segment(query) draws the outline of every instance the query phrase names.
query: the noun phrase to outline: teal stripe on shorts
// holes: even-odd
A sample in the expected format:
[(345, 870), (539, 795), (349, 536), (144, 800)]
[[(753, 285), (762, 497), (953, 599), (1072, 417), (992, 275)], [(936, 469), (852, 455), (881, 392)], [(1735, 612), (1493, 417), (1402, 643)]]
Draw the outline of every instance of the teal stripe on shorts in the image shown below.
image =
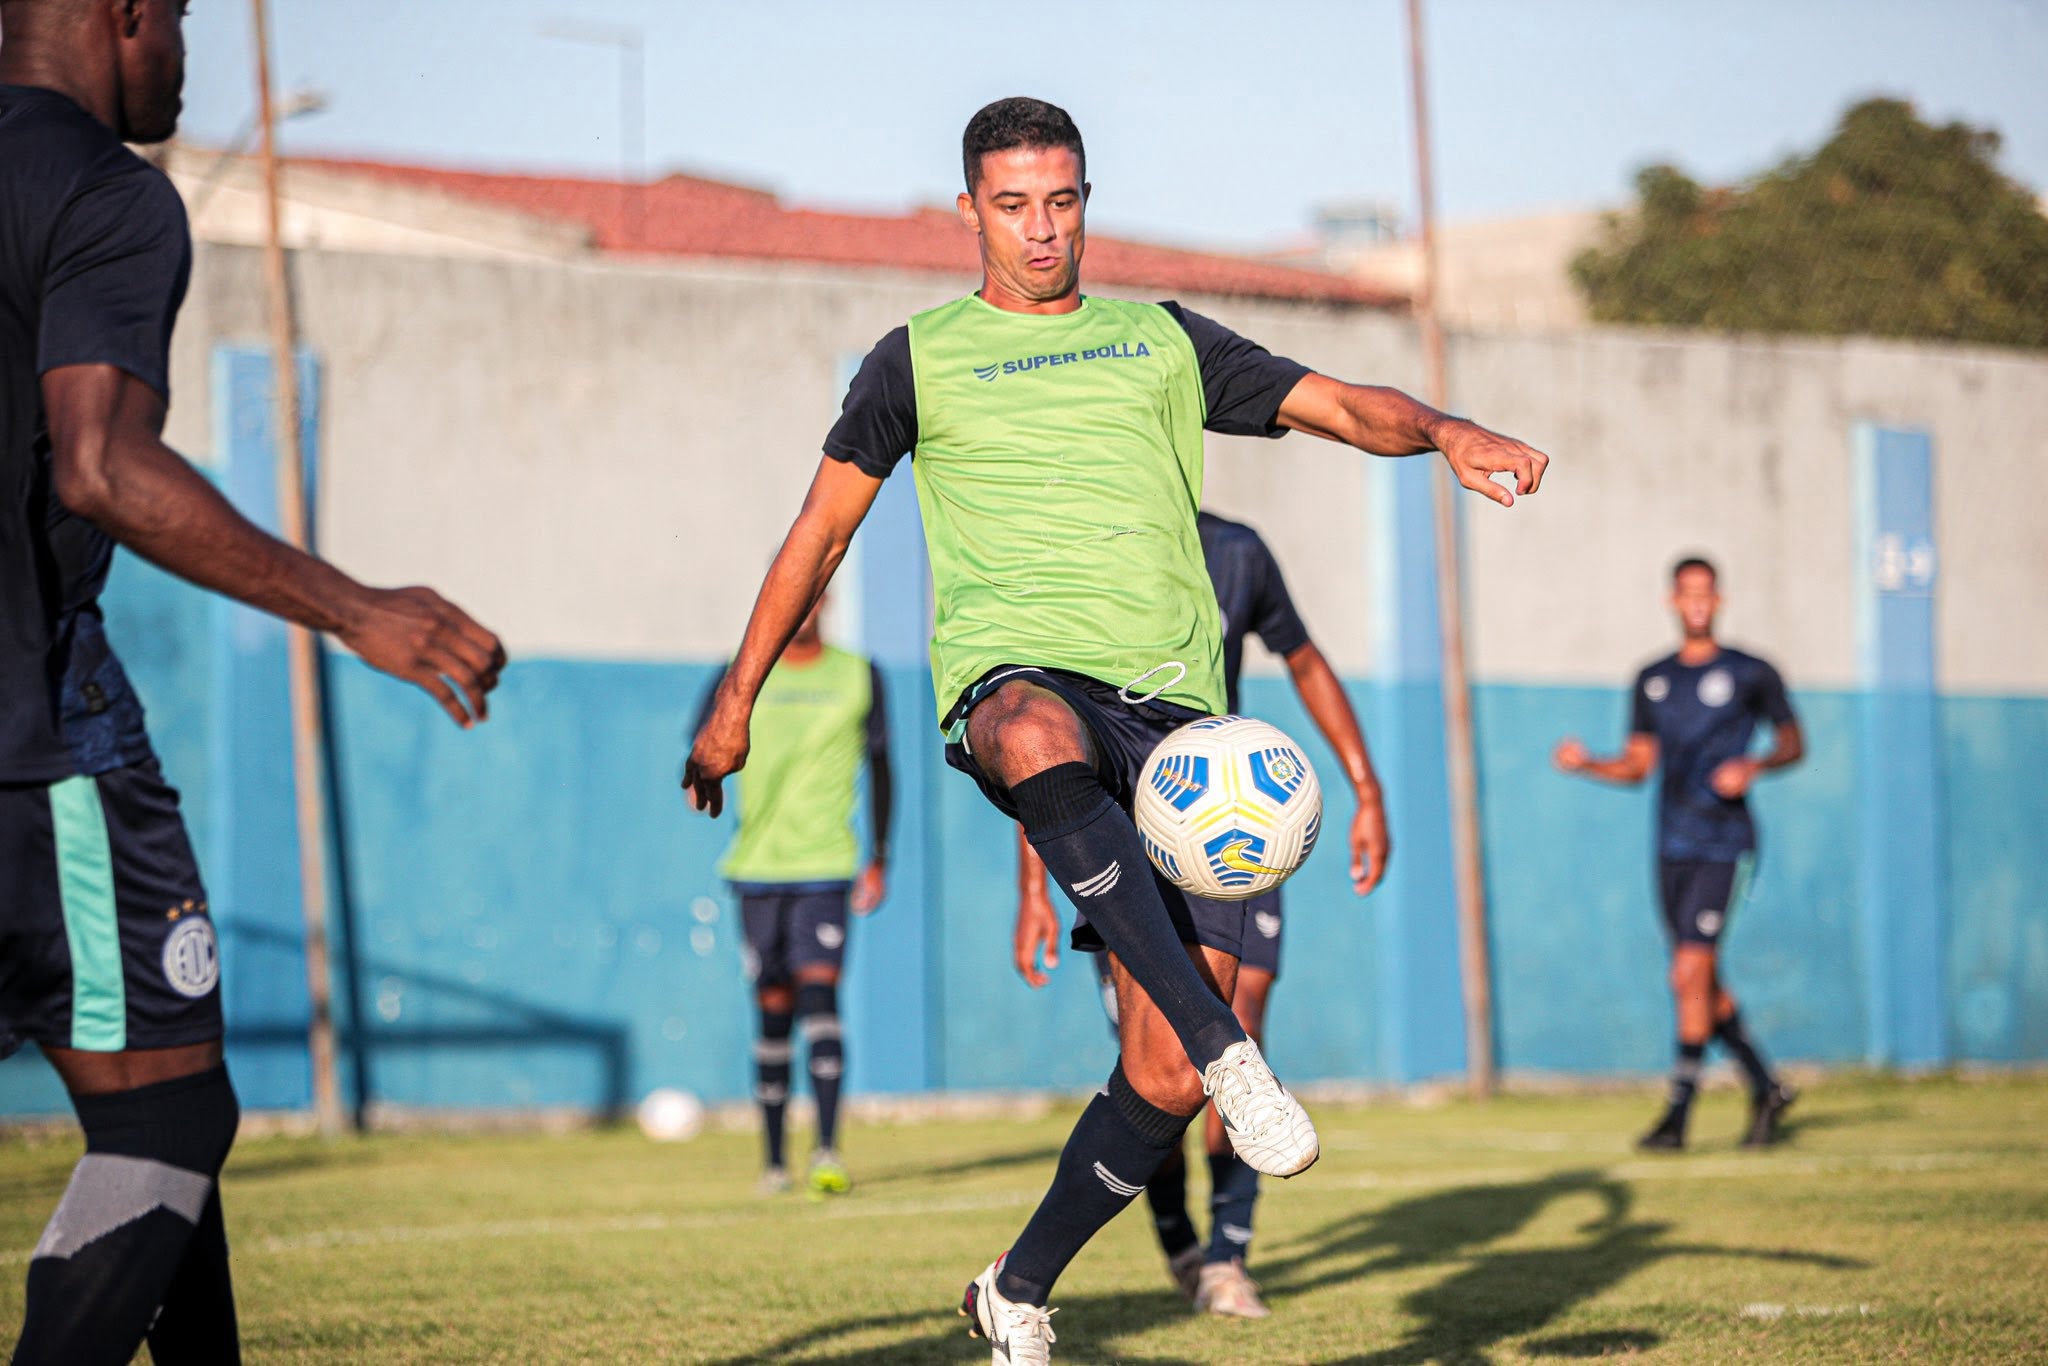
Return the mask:
[(59, 878), (60, 895), (70, 953), (72, 980), (71, 1048), (112, 1053), (126, 1048), (126, 1006), (111, 850), (96, 778), (74, 775), (49, 787)]

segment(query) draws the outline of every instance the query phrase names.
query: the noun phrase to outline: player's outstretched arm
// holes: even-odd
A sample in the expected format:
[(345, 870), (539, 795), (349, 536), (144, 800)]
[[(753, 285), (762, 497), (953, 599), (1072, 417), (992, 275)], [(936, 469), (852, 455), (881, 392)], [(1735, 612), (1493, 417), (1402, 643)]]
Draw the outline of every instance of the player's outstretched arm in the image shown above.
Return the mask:
[(1047, 891), (1047, 868), (1019, 826), (1017, 833), (1019, 903), (1013, 937), (1014, 964), (1026, 983), (1035, 989), (1049, 982), (1048, 972), (1058, 967), (1060, 923)]
[(1605, 758), (1593, 756), (1577, 737), (1569, 737), (1559, 743), (1553, 753), (1553, 763), (1562, 772), (1581, 775), (1624, 786), (1634, 786), (1644, 781), (1655, 768), (1659, 755), (1658, 741), (1653, 733), (1635, 732), (1630, 735), (1621, 754)]
[(1338, 677), (1316, 645), (1309, 641), (1284, 656), (1298, 694), (1316, 725), (1336, 753), (1357, 801), (1350, 832), (1351, 861), (1350, 876), (1356, 893), (1362, 897), (1375, 889), (1382, 879), (1392, 850), (1380, 783), (1372, 765), (1360, 724)]
[[(1347, 444), (1373, 455), (1402, 456), (1437, 450), (1443, 453), (1460, 485), (1509, 507), (1517, 494), (1531, 494), (1539, 490), (1550, 457), (1520, 441), (1493, 432), (1467, 420), (1451, 417), (1392, 388), (1347, 384), (1313, 372), (1303, 377), (1283, 400), (1277, 417), (1281, 426)], [(1492, 475), (1505, 472), (1515, 477), (1513, 491), (1493, 481)]]
[(98, 525), (115, 540), (180, 577), (311, 629), (331, 633), (371, 665), (428, 691), (465, 728), (487, 717), (487, 699), (507, 661), (497, 637), (429, 588), (382, 590), (367, 588), (328, 564), (280, 541), (249, 522), (194, 468), (161, 440), (166, 402), (155, 389), (112, 365), (61, 366), (44, 373), (42, 390), (51, 438), (55, 494), (68, 510)]
[(715, 817), (723, 810), (722, 780), (743, 767), (749, 746), (748, 731), (752, 707), (767, 676), (836, 570), (882, 484), (849, 462), (823, 457), (798, 516), (771, 565), (755, 604), (739, 650), (716, 689), (709, 716), (696, 735), (681, 783), (692, 807)]

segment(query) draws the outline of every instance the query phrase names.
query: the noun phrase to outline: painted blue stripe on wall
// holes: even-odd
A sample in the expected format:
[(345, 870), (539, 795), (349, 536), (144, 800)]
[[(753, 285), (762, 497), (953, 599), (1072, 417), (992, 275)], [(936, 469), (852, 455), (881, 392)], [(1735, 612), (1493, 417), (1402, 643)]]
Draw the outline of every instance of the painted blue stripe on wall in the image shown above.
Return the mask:
[(1854, 434), (1858, 513), (1857, 573), (1861, 701), (1859, 721), (1862, 786), (1861, 889), (1865, 926), (1867, 1017), (1872, 1023), (1868, 1060), (1912, 1066), (1936, 1065), (1948, 1059), (1943, 963), (1942, 808), (1935, 687), (1934, 598), (1938, 569), (1932, 506), (1933, 452), (1925, 433), (1858, 425)]

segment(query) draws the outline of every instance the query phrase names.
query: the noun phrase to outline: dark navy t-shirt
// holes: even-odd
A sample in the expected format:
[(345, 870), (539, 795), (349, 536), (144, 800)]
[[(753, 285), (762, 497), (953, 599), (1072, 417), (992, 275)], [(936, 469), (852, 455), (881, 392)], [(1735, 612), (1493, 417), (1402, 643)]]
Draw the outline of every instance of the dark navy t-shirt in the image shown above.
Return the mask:
[(1781, 676), (1771, 665), (1752, 655), (1724, 647), (1708, 664), (1683, 665), (1675, 653), (1641, 671), (1634, 687), (1631, 731), (1657, 738), (1662, 772), (1658, 811), (1658, 854), (1665, 859), (1732, 862), (1756, 846), (1754, 825), (1745, 800), (1726, 800), (1713, 791), (1709, 779), (1722, 762), (1747, 754), (1759, 720), (1778, 726), (1796, 722)]
[(1207, 570), (1215, 590), (1222, 616), (1224, 673), (1229, 711), (1239, 711), (1240, 679), (1246, 635), (1255, 633), (1270, 652), (1284, 657), (1311, 639), (1293, 604), (1277, 562), (1254, 529), (1205, 511), (1198, 513), (1198, 524)]
[(140, 705), (107, 642), (97, 601), (111, 565), (113, 544), (97, 527), (69, 513), (54, 497), (40, 377), (49, 370), (79, 364), (115, 365), (168, 397), (169, 340), (189, 275), (191, 253), (184, 207), (170, 182), (70, 99), (48, 90), (0, 84), (0, 782), (49, 782), (138, 762), (151, 755)]

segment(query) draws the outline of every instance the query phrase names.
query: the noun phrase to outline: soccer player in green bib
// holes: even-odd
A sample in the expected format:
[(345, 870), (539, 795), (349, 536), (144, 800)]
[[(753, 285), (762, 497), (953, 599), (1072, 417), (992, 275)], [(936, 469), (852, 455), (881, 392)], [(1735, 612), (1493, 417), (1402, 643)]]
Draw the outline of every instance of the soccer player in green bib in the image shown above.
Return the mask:
[(976, 293), (916, 316), (881, 340), (858, 371), (802, 509), (773, 565), (683, 775), (693, 806), (718, 814), (722, 780), (748, 761), (750, 716), (772, 665), (831, 577), (883, 481), (910, 453), (934, 578), (933, 669), (949, 764), (971, 775), (998, 810), (1016, 820), (1077, 910), (1073, 947), (1112, 954), (1121, 1060), (1075, 1126), (1046, 1195), (1011, 1248), (970, 1283), (962, 1308), (1000, 1366), (1050, 1361), (1052, 1284), (1079, 1249), (1139, 1193), (1210, 1097), (1238, 1154), (1261, 1173), (1286, 1177), (1307, 1169), (1319, 1152), (1309, 1117), (1273, 1075), (1229, 1007), (1244, 933), (1245, 905), (1193, 900), (1152, 873), (1128, 809), (1147, 755), (1174, 728), (1225, 708), (1220, 620), (1195, 521), (1203, 485), (1203, 431), (1276, 436), (1298, 429), (1384, 456), (1443, 451), (1460, 483), (1505, 505), (1537, 489), (1548, 459), (1536, 450), (1382, 388), (1350, 385), (1312, 373), (1177, 305), (1117, 301), (1080, 292), (1087, 182), (1082, 138), (1066, 112), (1039, 100), (1012, 97), (980, 109), (963, 135), (962, 220), (979, 238), (984, 281)]
[[(867, 659), (825, 644), (820, 628), (821, 596), (762, 685), (752, 713), (750, 764), (738, 778), (738, 828), (719, 868), (740, 900), (745, 966), (758, 1006), (755, 1097), (762, 1113), (765, 1153), (762, 1193), (777, 1195), (791, 1186), (785, 1161), (785, 1114), (793, 1063), (793, 1032), (803, 1037), (818, 1134), (805, 1181), (813, 1199), (845, 1194), (851, 1181), (834, 1143), (844, 1056), (837, 996), (847, 937), (848, 910), (866, 916), (884, 899), (892, 785), (881, 675)], [(852, 822), (862, 761), (869, 769), (871, 852), (863, 868)], [(718, 692), (714, 682), (697, 717), (700, 729)]]

